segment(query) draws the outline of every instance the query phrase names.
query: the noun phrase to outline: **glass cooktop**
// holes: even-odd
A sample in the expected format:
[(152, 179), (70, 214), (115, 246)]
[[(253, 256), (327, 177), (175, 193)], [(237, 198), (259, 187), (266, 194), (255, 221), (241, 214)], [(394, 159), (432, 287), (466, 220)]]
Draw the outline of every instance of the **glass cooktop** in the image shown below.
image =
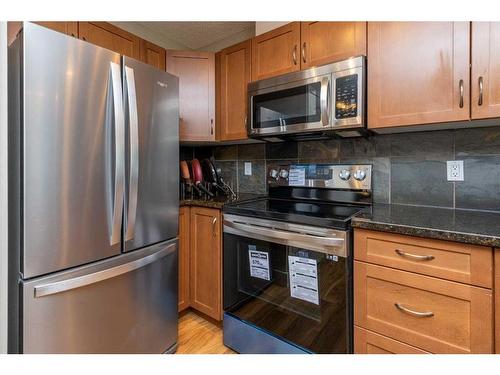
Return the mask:
[(327, 227), (346, 228), (349, 224), (350, 219), (356, 214), (364, 210), (363, 206), (334, 203), (303, 201), (283, 199), (262, 198), (260, 199), (227, 205), (224, 208), (224, 212), (249, 216), (280, 220)]

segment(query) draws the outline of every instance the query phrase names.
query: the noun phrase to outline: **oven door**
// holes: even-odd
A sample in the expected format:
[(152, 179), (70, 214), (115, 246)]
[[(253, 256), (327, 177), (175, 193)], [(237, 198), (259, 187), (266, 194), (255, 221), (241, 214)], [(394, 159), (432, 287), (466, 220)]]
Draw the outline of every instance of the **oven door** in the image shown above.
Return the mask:
[[(348, 233), (322, 228), (310, 227), (225, 214), (224, 225), (224, 313), (272, 336), (312, 353), (351, 353), (351, 261), (347, 254)], [(292, 226), (293, 231), (288, 231), (287, 226)]]
[(330, 119), (331, 105), (330, 101), (331, 93), (331, 73), (320, 76), (249, 92), (248, 98), (249, 102), (249, 115), (250, 123), (248, 131), (250, 136), (256, 137), (261, 136), (278, 135), (301, 132), (322, 131), (329, 130), (332, 124)]

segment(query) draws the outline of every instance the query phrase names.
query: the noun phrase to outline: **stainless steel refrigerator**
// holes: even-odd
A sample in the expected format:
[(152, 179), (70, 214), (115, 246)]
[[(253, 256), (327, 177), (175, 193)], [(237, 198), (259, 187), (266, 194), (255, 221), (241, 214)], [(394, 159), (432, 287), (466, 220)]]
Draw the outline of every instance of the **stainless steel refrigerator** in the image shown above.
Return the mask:
[(177, 343), (178, 229), (178, 78), (138, 61), (31, 23), (25, 23), (22, 30), (9, 49), (9, 346), (11, 352), (38, 353), (159, 353), (173, 351)]

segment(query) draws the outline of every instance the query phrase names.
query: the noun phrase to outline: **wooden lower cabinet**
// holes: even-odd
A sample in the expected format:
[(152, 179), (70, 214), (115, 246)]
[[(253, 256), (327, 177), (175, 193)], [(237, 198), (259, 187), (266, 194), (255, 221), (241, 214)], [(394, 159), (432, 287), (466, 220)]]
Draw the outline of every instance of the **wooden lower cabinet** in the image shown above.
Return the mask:
[(448, 241), (429, 239), (361, 229), (355, 229), (355, 259), (366, 262), (417, 273), (488, 288), (492, 288), (493, 282), (493, 253), (491, 247), (470, 245)]
[(433, 353), (493, 353), (493, 297), (491, 289), (481, 288), (362, 262), (354, 261), (354, 321), (356, 325), (391, 338)]
[(190, 296), (189, 283), (190, 273), (189, 271), (190, 265), (189, 261), (190, 257), (190, 207), (185, 206), (180, 208), (179, 213), (179, 269), (178, 306), (178, 312), (184, 310), (190, 306)]
[(495, 250), (495, 352), (500, 355), (500, 247)]
[(189, 207), (180, 207), (179, 229), (179, 311), (190, 307), (218, 321), (222, 320), (222, 239), (221, 210), (195, 206)]
[(190, 292), (191, 306), (195, 309), (217, 320), (221, 320), (221, 312), (222, 298), (221, 300), (222, 276), (221, 215), (220, 210), (201, 207), (191, 207), (191, 225), (190, 272)]
[(428, 354), (428, 352), (392, 339), (357, 326), (354, 326), (354, 353), (357, 354)]

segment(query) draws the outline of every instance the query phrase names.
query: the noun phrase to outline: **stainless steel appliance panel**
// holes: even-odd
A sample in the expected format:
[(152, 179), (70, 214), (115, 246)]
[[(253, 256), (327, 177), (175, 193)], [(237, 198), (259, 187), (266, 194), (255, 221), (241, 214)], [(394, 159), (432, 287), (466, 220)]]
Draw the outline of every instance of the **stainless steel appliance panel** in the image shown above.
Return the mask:
[(177, 341), (178, 240), (174, 239), (151, 247), (69, 271), (24, 282), (22, 286), (23, 303), (23, 353), (162, 353), (175, 345)]
[(23, 81), (24, 86), (22, 136), (22, 192), (23, 248), (21, 269), (24, 279), (76, 266), (119, 254), (121, 250), (120, 236), (123, 180), (122, 152), (123, 111), (121, 107), (120, 55), (34, 24), (25, 23), (23, 33), (24, 52)]
[(127, 152), (125, 213), (124, 230), (125, 245), (124, 250), (129, 251), (172, 238), (177, 237), (178, 227), (179, 187), (178, 179), (179, 173), (178, 125), (179, 121), (179, 107), (178, 98), (179, 86), (177, 77), (130, 58), (124, 57), (123, 61), (125, 111), (127, 136), (126, 141)]

